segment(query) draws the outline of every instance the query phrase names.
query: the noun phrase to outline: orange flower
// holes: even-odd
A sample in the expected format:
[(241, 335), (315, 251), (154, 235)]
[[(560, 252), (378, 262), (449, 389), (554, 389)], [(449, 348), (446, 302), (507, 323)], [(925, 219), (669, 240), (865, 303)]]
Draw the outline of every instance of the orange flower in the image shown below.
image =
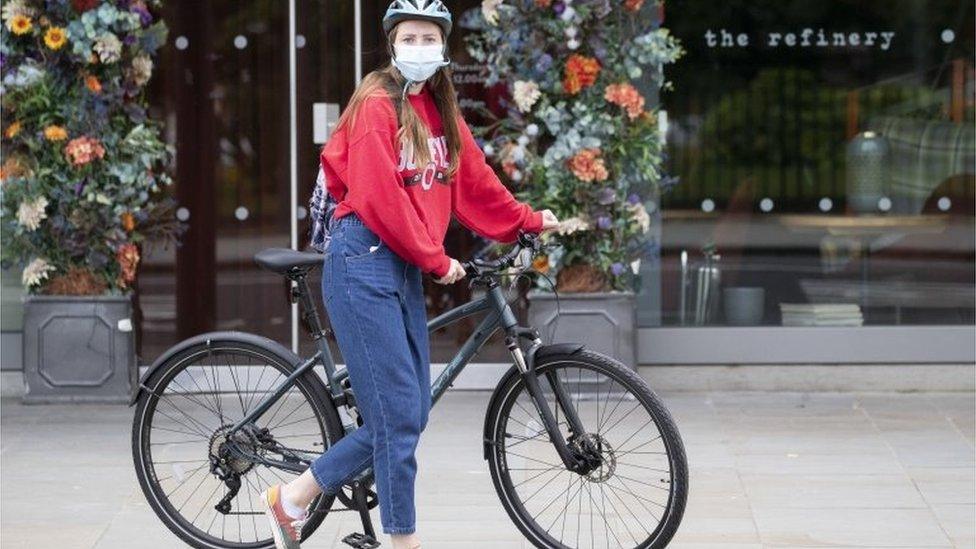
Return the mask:
[(20, 177), (29, 173), (29, 170), (22, 164), (17, 156), (9, 156), (0, 167), (0, 180), (4, 180), (10, 178)]
[(97, 77), (93, 75), (87, 75), (85, 78), (85, 84), (88, 89), (93, 93), (99, 93), (102, 91), (102, 87)]
[(67, 139), (67, 131), (62, 126), (54, 125), (49, 125), (44, 130), (44, 135), (47, 140), (52, 141), (61, 141)]
[(532, 265), (534, 270), (541, 273), (545, 273), (549, 271), (549, 259), (547, 255), (543, 254), (538, 256), (533, 260)]
[(577, 54), (572, 54), (567, 61), (564, 73), (563, 86), (564, 90), (568, 93), (574, 95), (580, 92), (583, 88), (588, 87), (594, 84), (601, 69), (601, 67), (597, 59)]
[(72, 165), (78, 167), (86, 164), (96, 159), (100, 159), (104, 157), (105, 152), (104, 148), (97, 139), (87, 136), (81, 136), (68, 142), (65, 148), (65, 153)]
[(8, 126), (4, 133), (4, 136), (11, 139), (17, 135), (21, 130), (22, 125), (20, 121), (15, 121)]
[(579, 179), (586, 182), (595, 181), (602, 181), (608, 179), (608, 172), (601, 156), (601, 151), (597, 148), (587, 148), (580, 151), (567, 161), (569, 167), (573, 174)]
[(552, 0), (535, 0), (535, 3), (536, 7), (541, 8), (547, 8), (551, 6), (551, 4)]
[(636, 12), (640, 10), (645, 0), (624, 0), (624, 8), (631, 12)]
[(121, 216), (121, 221), (123, 229), (127, 232), (133, 231), (136, 223), (133, 214), (129, 212), (124, 212)]
[(138, 247), (132, 243), (126, 243), (119, 248), (117, 252), (116, 259), (121, 269), (121, 273), (119, 278), (120, 286), (126, 287), (134, 281), (136, 277), (136, 271), (140, 258)]
[(627, 112), (630, 119), (633, 120), (642, 113), (644, 104), (644, 99), (636, 88), (632, 85), (628, 83), (621, 83), (619, 84), (611, 84), (606, 87), (604, 97), (609, 102), (623, 107)]

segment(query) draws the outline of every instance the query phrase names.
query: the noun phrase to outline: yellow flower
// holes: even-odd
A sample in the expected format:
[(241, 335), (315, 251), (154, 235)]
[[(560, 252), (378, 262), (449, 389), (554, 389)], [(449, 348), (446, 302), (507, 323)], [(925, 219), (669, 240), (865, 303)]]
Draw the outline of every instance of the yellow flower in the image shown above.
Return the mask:
[(8, 27), (14, 34), (21, 35), (25, 34), (31, 31), (32, 27), (32, 21), (29, 17), (22, 15), (16, 15), (8, 21)]
[(18, 121), (11, 123), (5, 131), (4, 134), (8, 139), (12, 139), (14, 137), (20, 132), (21, 128), (21, 123)]
[(67, 39), (64, 29), (57, 27), (51, 27), (45, 32), (44, 41), (48, 48), (52, 50), (58, 50), (66, 43)]
[(44, 130), (44, 135), (47, 140), (52, 141), (61, 141), (66, 139), (68, 134), (64, 127), (56, 125), (49, 125)]

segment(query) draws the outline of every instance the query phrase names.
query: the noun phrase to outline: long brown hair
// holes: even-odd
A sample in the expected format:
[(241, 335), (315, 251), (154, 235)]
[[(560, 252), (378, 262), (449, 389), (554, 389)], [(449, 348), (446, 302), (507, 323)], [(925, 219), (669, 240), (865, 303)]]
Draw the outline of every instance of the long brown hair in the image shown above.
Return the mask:
[[(359, 109), (366, 98), (380, 96), (388, 96), (395, 104), (400, 101), (401, 94), (406, 81), (392, 63), (393, 50), (398, 24), (387, 34), (387, 50), (392, 60), (384, 66), (369, 73), (362, 79), (336, 124), (336, 130), (347, 124), (354, 126)], [(425, 83), (433, 98), (441, 119), (449, 156), (448, 178), (452, 177), (458, 169), (461, 144), (457, 121), (460, 111), (449, 65), (441, 68), (432, 76)], [(404, 99), (399, 110), (399, 125), (396, 137), (398, 144), (405, 145), (407, 151), (413, 150), (417, 166), (424, 166), (431, 160), (428, 142), (429, 132), (410, 102)], [(442, 38), (446, 48), (446, 38), (441, 32)]]

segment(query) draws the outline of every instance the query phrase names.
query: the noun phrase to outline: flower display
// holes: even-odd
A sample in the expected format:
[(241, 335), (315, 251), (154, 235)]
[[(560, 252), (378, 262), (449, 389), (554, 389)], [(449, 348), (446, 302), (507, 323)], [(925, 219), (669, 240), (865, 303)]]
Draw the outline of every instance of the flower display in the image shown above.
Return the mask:
[(45, 138), (49, 141), (62, 141), (67, 139), (68, 134), (64, 127), (56, 125), (51, 125), (44, 128), (43, 132)]
[(101, 84), (97, 77), (93, 75), (86, 75), (85, 78), (85, 85), (88, 90), (96, 94), (100, 93), (102, 89)]
[(105, 153), (105, 149), (97, 139), (87, 136), (81, 136), (68, 142), (65, 148), (65, 153), (73, 166), (82, 166), (94, 160), (103, 158)]
[(643, 112), (644, 102), (644, 98), (632, 84), (628, 83), (609, 84), (605, 90), (604, 98), (611, 103), (623, 107), (631, 120), (635, 119)]
[(113, 63), (119, 60), (121, 56), (122, 43), (114, 33), (107, 32), (98, 36), (95, 40), (93, 50), (98, 54), (99, 58), (102, 63)]
[(605, 166), (599, 149), (595, 148), (582, 149), (567, 161), (569, 168), (576, 177), (582, 181), (601, 181), (606, 180), (609, 174)]
[(130, 284), (136, 279), (136, 271), (140, 258), (138, 247), (133, 243), (126, 243), (119, 247), (116, 257), (120, 270), (119, 285), (126, 288)]
[(44, 41), (47, 47), (52, 50), (57, 50), (64, 46), (67, 40), (65, 30), (59, 27), (51, 27), (44, 33)]
[(134, 215), (130, 212), (123, 212), (121, 216), (121, 224), (123, 229), (127, 232), (131, 232), (135, 229), (136, 223)]
[(34, 231), (39, 227), (41, 222), (46, 218), (46, 209), (48, 202), (46, 198), (42, 197), (38, 197), (33, 200), (22, 202), (18, 208), (17, 213), (17, 222), (21, 225), (28, 231)]
[(497, 25), (499, 17), (498, 6), (502, 4), (502, 0), (483, 0), (482, 3), (481, 8), (484, 19), (491, 25)]
[(138, 86), (142, 86), (146, 84), (150, 78), (153, 67), (152, 60), (147, 56), (141, 55), (135, 57), (131, 67), (128, 72), (133, 82)]
[(22, 125), (20, 121), (15, 121), (10, 124), (4, 132), (4, 136), (9, 139), (12, 139), (20, 133)]
[[(659, 97), (658, 90), (671, 88), (663, 70), (684, 53), (679, 43), (655, 18), (662, 10), (647, 10), (643, 0), (512, 0), (503, 2), (487, 1), (468, 14), (479, 31), (465, 37), (468, 53), (487, 68), (485, 86), (506, 90), (509, 96), (483, 114), (489, 119), (484, 127), (474, 128), (490, 161), (521, 198), (537, 209), (551, 208), (561, 221), (557, 229), (542, 236), (558, 246), (536, 265), (536, 270), (555, 270), (557, 290), (578, 291), (636, 290), (640, 282), (635, 267), (646, 254), (658, 253), (653, 227), (659, 222), (659, 208), (653, 206), (676, 180), (662, 171), (663, 144), (657, 123), (656, 107), (644, 98)], [(549, 290), (547, 281), (537, 280), (538, 289)]]
[(594, 84), (600, 72), (601, 68), (599, 61), (594, 58), (588, 57), (578, 54), (574, 54), (569, 57), (566, 63), (564, 74), (563, 85), (564, 90), (569, 94), (574, 95), (578, 93), (584, 88), (588, 87)]
[(95, 8), (99, 4), (100, 0), (71, 0), (71, 5), (75, 11), (79, 13), (83, 13), (90, 10)]
[(22, 283), (25, 287), (30, 288), (36, 287), (43, 281), (48, 278), (49, 273), (55, 270), (55, 267), (46, 260), (42, 258), (35, 258), (25, 267), (22, 273)]
[(631, 12), (636, 12), (640, 10), (644, 3), (644, 0), (624, 0), (624, 9), (625, 9)]
[(27, 16), (18, 14), (12, 17), (8, 22), (8, 29), (17, 35), (23, 35), (28, 33), (32, 30), (33, 26), (31, 18)]
[(531, 81), (516, 81), (513, 85), (513, 97), (518, 107), (521, 112), (528, 112), (536, 102), (541, 95), (538, 84)]
[(0, 252), (4, 264), (23, 267), (22, 282), (30, 293), (90, 295), (131, 291), (143, 253), (153, 245), (175, 243), (186, 226), (175, 218), (175, 202), (166, 196), (174, 150), (161, 139), (162, 123), (149, 118), (145, 90), (154, 70), (153, 59), (166, 40), (167, 28), (154, 14), (160, 9), (160, 0), (5, 0), (0, 8), (4, 31), (0, 32), (0, 83), (0, 105), (4, 114), (0, 204), (0, 231), (3, 243)]

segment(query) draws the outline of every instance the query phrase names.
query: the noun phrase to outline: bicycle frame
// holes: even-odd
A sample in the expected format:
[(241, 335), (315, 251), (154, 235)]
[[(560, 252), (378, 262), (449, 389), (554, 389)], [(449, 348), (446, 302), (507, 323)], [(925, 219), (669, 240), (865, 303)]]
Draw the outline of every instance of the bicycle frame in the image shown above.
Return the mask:
[[(543, 395), (534, 371), (534, 352), (543, 345), (537, 331), (531, 328), (520, 326), (497, 281), (491, 278), (486, 285), (486, 294), (478, 299), (455, 307), (428, 321), (428, 331), (432, 332), (484, 311), (488, 312), (439, 376), (432, 383), (432, 403), (436, 404), (484, 343), (500, 328), (506, 331), (505, 343), (525, 380), (536, 407), (550, 437), (565, 465), (573, 471), (583, 470), (586, 465), (572, 453), (558, 428), (558, 424)], [(327, 340), (328, 332), (322, 329), (317, 308), (311, 297), (306, 280), (306, 272), (288, 277), (294, 282), (291, 295), (293, 302), (299, 302), (308, 329), (317, 346), (317, 351), (296, 367), (295, 371), (227, 432), (228, 437), (246, 425), (253, 423), (293, 386), (295, 380), (320, 363), (324, 367), (331, 397), (337, 406), (344, 406), (349, 404), (343, 385), (348, 376), (346, 369), (338, 370)], [(586, 433), (561, 383), (555, 376), (547, 375), (546, 379), (553, 389), (559, 407), (563, 410), (573, 435)], [(530, 339), (533, 344), (527, 353), (523, 353), (518, 341), (520, 337)], [(305, 469), (283, 462), (275, 462), (276, 465), (300, 473)], [(345, 426), (347, 432), (354, 430), (357, 426), (350, 424)]]

